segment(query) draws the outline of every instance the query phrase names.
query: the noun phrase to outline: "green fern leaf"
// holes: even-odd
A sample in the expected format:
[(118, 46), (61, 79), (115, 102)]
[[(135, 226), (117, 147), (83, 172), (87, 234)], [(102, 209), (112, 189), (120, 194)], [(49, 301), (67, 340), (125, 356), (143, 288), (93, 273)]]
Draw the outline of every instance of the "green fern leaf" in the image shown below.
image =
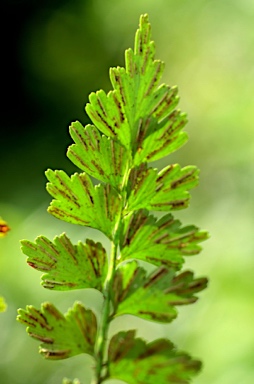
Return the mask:
[(122, 103), (120, 98), (118, 92), (114, 90), (106, 94), (103, 90), (99, 90), (97, 93), (92, 92), (89, 96), (90, 104), (87, 104), (86, 111), (92, 121), (97, 128), (103, 133), (107, 136), (119, 141), (120, 143), (128, 149), (130, 146), (131, 138), (130, 133), (131, 135), (130, 129), (125, 112), (123, 103)]
[(198, 182), (198, 178), (199, 170), (194, 166), (188, 166), (181, 168), (178, 164), (174, 164), (166, 167), (158, 173), (156, 193), (154, 197), (151, 201), (149, 206), (144, 208), (152, 210), (164, 211), (182, 209), (187, 207), (189, 203), (190, 197), (189, 190), (197, 186)]
[(182, 168), (177, 164), (171, 165), (166, 167), (159, 172), (156, 169), (148, 168), (146, 163), (132, 170), (129, 180), (129, 186), (130, 194), (125, 212), (130, 212), (135, 210), (144, 209), (162, 211), (166, 211), (182, 209), (187, 207), (190, 199), (190, 195), (188, 191), (198, 184), (198, 174), (199, 172), (195, 166), (189, 166)]
[(157, 170), (152, 168), (148, 168), (146, 163), (140, 166), (132, 169), (130, 173), (128, 187), (127, 185), (128, 195), (129, 193), (127, 204), (125, 211), (127, 213), (132, 211), (141, 209), (146, 207), (155, 195), (156, 191)]
[(60, 237), (55, 237), (53, 242), (43, 236), (38, 237), (34, 243), (26, 240), (21, 241), (23, 253), (28, 256), (27, 263), (32, 267), (38, 270), (46, 273), (42, 275), (42, 284), (45, 288), (57, 290), (65, 290), (87, 288), (94, 288), (101, 291), (102, 287), (107, 271), (107, 261), (106, 252), (100, 243), (95, 243), (91, 240), (87, 240), (86, 243), (79, 242), (77, 245), (73, 245), (68, 237), (63, 233)]
[[(185, 125), (187, 121), (186, 114), (182, 113), (178, 110), (174, 110), (168, 117), (163, 120), (159, 122), (155, 119), (153, 120), (149, 120), (149, 125), (153, 127), (154, 124), (156, 126), (152, 130), (152, 132), (143, 139), (142, 144), (140, 144), (134, 158), (134, 165), (137, 166), (144, 162), (149, 162), (161, 159), (163, 157), (175, 151), (185, 144), (188, 138), (187, 133), (181, 131)], [(143, 132), (146, 129), (141, 129)]]
[(200, 231), (196, 226), (191, 226), (181, 227), (180, 220), (175, 220), (171, 214), (167, 214), (160, 219), (158, 219), (143, 209), (125, 217), (124, 222), (120, 236), (120, 244), (121, 256), (117, 262), (130, 259), (138, 259), (146, 261), (158, 266), (164, 265), (176, 269), (180, 269), (183, 263), (183, 256), (188, 256), (198, 254), (201, 250), (199, 243), (207, 239), (209, 235), (204, 231)]
[(120, 265), (117, 271), (113, 287), (114, 297), (114, 310), (115, 316), (120, 316), (124, 314), (130, 314), (149, 320), (168, 323), (172, 321), (177, 315), (176, 305), (191, 304), (197, 300), (196, 293), (206, 288), (207, 282), (205, 278), (194, 279), (192, 272), (188, 271), (182, 273), (176, 276), (174, 270), (163, 267), (158, 268), (147, 276), (145, 269), (138, 266), (137, 262), (133, 261)]
[(177, 351), (174, 346), (169, 340), (161, 339), (148, 343), (141, 339), (135, 337), (135, 331), (129, 331), (127, 332), (121, 332), (117, 334), (111, 339), (109, 347), (109, 378), (119, 379), (131, 384), (152, 384), (157, 383), (184, 384), (188, 384), (191, 377), (199, 371), (201, 367), (201, 363), (196, 360), (192, 360), (186, 353)]
[(124, 147), (117, 142), (104, 135), (101, 135), (97, 129), (93, 125), (88, 125), (84, 128), (79, 122), (73, 122), (70, 128), (70, 133), (75, 143), (69, 147), (67, 154), (70, 160), (77, 166), (91, 176), (103, 182), (111, 184), (115, 188), (120, 189), (124, 176), (130, 162), (129, 153)]
[(176, 87), (170, 87), (164, 84), (158, 86), (164, 67), (164, 62), (155, 59), (155, 48), (154, 43), (151, 39), (151, 29), (147, 15), (140, 17), (140, 27), (136, 34), (134, 51), (130, 49), (126, 50), (125, 55), (126, 68), (119, 67), (110, 69), (110, 77), (113, 88), (108, 94), (101, 90), (90, 95), (86, 111), (95, 126), (106, 135), (118, 141), (124, 146), (132, 151), (135, 166), (147, 161), (158, 159), (174, 151), (186, 142), (187, 136), (181, 130), (186, 122), (185, 116), (174, 110), (179, 100)]
[(62, 220), (73, 223), (95, 228), (103, 232), (107, 237), (111, 239), (119, 213), (121, 200), (116, 190), (107, 185), (101, 185), (93, 186), (91, 179), (86, 173), (78, 174), (76, 173), (70, 177), (63, 171), (57, 171), (47, 170), (46, 175), (50, 182), (47, 185), (47, 191), (56, 199), (52, 201), (48, 210), (52, 215)]
[(47, 359), (63, 359), (83, 353), (93, 355), (94, 343), (95, 343), (97, 326), (96, 318), (93, 312), (84, 308), (79, 302), (76, 302), (73, 307), (64, 315), (60, 312), (50, 303), (43, 303), (40, 310), (38, 310), (32, 306), (27, 306), (25, 310), (21, 309), (17, 310), (19, 314), (17, 320), (27, 326), (27, 333), (32, 337), (42, 342), (39, 352)]

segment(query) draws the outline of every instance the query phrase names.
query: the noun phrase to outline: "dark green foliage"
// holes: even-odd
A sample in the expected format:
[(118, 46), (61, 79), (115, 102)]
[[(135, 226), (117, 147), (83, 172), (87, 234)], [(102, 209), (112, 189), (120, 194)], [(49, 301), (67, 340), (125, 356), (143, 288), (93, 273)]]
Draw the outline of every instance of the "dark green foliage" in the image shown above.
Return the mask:
[(123, 380), (131, 384), (139, 384), (170, 383), (174, 384), (179, 383), (183, 384), (188, 383), (193, 374), (200, 369), (200, 362), (193, 360), (186, 354), (175, 350), (174, 346), (170, 341), (163, 339), (159, 339), (147, 344), (144, 340), (135, 337), (135, 331), (129, 331), (127, 332), (121, 332), (115, 335), (111, 340), (109, 347), (109, 356), (110, 376)]
[(183, 256), (193, 255), (197, 254), (202, 250), (198, 243), (207, 238), (207, 233), (194, 226), (181, 227), (179, 220), (175, 220), (171, 214), (166, 214), (160, 219), (148, 214), (147, 210), (140, 210), (124, 217), (122, 229), (120, 235), (120, 240), (119, 244), (121, 251), (121, 260), (125, 260), (133, 258), (150, 262), (155, 265), (164, 265), (179, 270), (184, 262)]
[(117, 270), (113, 286), (114, 315), (118, 316), (128, 313), (149, 320), (153, 320), (163, 322), (169, 322), (177, 316), (176, 305), (189, 304), (195, 302), (197, 299), (194, 294), (205, 288), (207, 282), (205, 278), (193, 279), (193, 273), (189, 271), (184, 272), (176, 276), (173, 270), (165, 267), (160, 267), (156, 269), (148, 276), (144, 268), (138, 266), (136, 261), (121, 264)]
[[(192, 271), (181, 271), (185, 256), (197, 255), (201, 249), (199, 243), (208, 237), (207, 233), (192, 225), (184, 226), (172, 216), (171, 211), (187, 208), (190, 198), (189, 190), (197, 185), (199, 170), (194, 166), (181, 167), (177, 164), (170, 164), (160, 171), (149, 166), (149, 162), (160, 159), (176, 150), (187, 141), (187, 134), (181, 130), (187, 122), (186, 115), (175, 109), (179, 99), (176, 88), (159, 83), (165, 64), (154, 58), (155, 50), (147, 14), (140, 18), (140, 27), (136, 34), (134, 52), (130, 49), (125, 52), (126, 68), (111, 68), (110, 77), (113, 88), (108, 94), (101, 90), (90, 95), (86, 111), (94, 125), (83, 126), (77, 121), (70, 126), (70, 133), (75, 143), (70, 146), (67, 153), (70, 160), (84, 172), (69, 176), (62, 170), (45, 172), (48, 179), (47, 189), (53, 198), (48, 211), (57, 218), (75, 224), (92, 227), (104, 233), (111, 242), (111, 252), (108, 256), (102, 245), (91, 240), (74, 245), (64, 233), (52, 241), (43, 236), (38, 237), (34, 242), (22, 240), (22, 250), (28, 257), (27, 261), (29, 265), (43, 272), (42, 284), (45, 288), (63, 290), (93, 288), (103, 293), (104, 301), (98, 325), (93, 311), (78, 303), (63, 316), (51, 303), (43, 303), (40, 311), (29, 305), (26, 310), (19, 309), (18, 320), (26, 325), (28, 334), (41, 342), (40, 352), (48, 359), (62, 359), (82, 353), (90, 354), (94, 359), (94, 383), (98, 384), (109, 378), (121, 379), (131, 384), (168, 383), (189, 383), (191, 377), (200, 370), (201, 363), (183, 352), (177, 350), (169, 340), (161, 339), (149, 343), (137, 337), (134, 330), (117, 333), (107, 342), (109, 325), (116, 317), (129, 314), (151, 321), (170, 323), (177, 315), (176, 306), (194, 303), (197, 299), (196, 294), (207, 286), (207, 278), (196, 278)], [(139, 261), (146, 261), (155, 267), (149, 274)], [(159, 218), (150, 214), (149, 210), (170, 212)], [(77, 378), (73, 381), (64, 378), (64, 383), (78, 383)]]

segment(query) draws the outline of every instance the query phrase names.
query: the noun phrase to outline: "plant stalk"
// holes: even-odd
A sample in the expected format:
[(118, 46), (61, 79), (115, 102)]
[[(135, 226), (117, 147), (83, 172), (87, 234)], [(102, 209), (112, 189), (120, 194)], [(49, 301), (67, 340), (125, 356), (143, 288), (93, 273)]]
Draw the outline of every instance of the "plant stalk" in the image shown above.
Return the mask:
[(105, 348), (107, 340), (108, 329), (110, 322), (109, 318), (110, 316), (110, 310), (111, 298), (112, 286), (114, 279), (115, 267), (117, 252), (117, 243), (116, 245), (113, 240), (111, 243), (111, 251), (107, 276), (105, 282), (103, 294), (104, 296), (104, 301), (102, 311), (102, 315), (99, 328), (95, 347), (96, 367), (96, 379), (95, 384), (100, 384), (105, 378), (106, 373), (104, 368), (105, 366), (104, 362)]
[(111, 242), (111, 250), (107, 275), (105, 280), (103, 293), (104, 301), (102, 310), (102, 314), (99, 327), (95, 347), (95, 352), (96, 366), (95, 368), (96, 378), (93, 384), (101, 384), (102, 381), (106, 379), (108, 372), (108, 364), (104, 361), (105, 351), (107, 340), (108, 331), (110, 323), (110, 310), (112, 289), (116, 267), (116, 261), (119, 242), (119, 229), (121, 225), (122, 219), (123, 210), (125, 206), (127, 197), (126, 192), (126, 188), (130, 172), (130, 167), (129, 162), (126, 166), (126, 170), (121, 187), (122, 207), (119, 213), (118, 219), (115, 226), (113, 234), (113, 238)]

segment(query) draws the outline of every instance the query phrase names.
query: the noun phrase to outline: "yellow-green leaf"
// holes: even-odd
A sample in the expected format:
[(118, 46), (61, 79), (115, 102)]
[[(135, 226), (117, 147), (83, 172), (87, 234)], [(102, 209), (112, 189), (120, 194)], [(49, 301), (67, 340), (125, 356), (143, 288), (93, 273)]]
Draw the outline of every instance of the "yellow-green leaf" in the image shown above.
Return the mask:
[(111, 239), (113, 234), (114, 228), (119, 215), (121, 203), (121, 199), (116, 190), (109, 185), (98, 185), (94, 186), (89, 176), (85, 173), (80, 174), (76, 173), (70, 177), (63, 171), (55, 171), (49, 170), (45, 173), (49, 181), (47, 185), (47, 190), (54, 198), (48, 210), (52, 215), (60, 219), (71, 223), (78, 224), (94, 228), (102, 231), (105, 235)]
[(50, 303), (43, 303), (40, 311), (32, 306), (27, 306), (25, 310), (19, 308), (17, 320), (27, 326), (27, 333), (32, 337), (40, 341), (41, 342), (39, 352), (47, 359), (57, 360), (58, 359), (63, 359), (83, 353), (93, 355), (95, 341), (97, 328), (96, 317), (92, 311), (83, 307), (81, 303), (77, 302), (64, 316), (60, 311), (56, 309), (54, 305)]
[(73, 245), (68, 237), (63, 233), (60, 237), (55, 237), (53, 242), (43, 236), (39, 236), (34, 243), (26, 240), (21, 241), (23, 253), (28, 256), (27, 263), (32, 267), (45, 273), (42, 276), (42, 284), (45, 288), (57, 290), (64, 290), (88, 288), (94, 288), (101, 291), (107, 271), (107, 258), (105, 250), (100, 243), (95, 243), (91, 240), (87, 240), (86, 243), (79, 242), (77, 245)]

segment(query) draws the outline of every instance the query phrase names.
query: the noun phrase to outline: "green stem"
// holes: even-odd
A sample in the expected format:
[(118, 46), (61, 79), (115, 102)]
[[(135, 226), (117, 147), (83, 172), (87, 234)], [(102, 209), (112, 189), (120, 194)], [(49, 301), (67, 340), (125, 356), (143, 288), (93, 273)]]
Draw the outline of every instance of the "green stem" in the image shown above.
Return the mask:
[(103, 368), (104, 367), (104, 363), (105, 347), (107, 339), (107, 335), (110, 322), (109, 318), (110, 316), (110, 309), (111, 299), (112, 285), (114, 280), (115, 266), (116, 259), (117, 253), (117, 245), (113, 240), (111, 243), (111, 251), (107, 276), (105, 282), (103, 294), (104, 296), (104, 301), (102, 311), (102, 315), (98, 332), (95, 348), (95, 354), (97, 362), (96, 367), (96, 384), (100, 384), (105, 376), (105, 372)]
[(116, 222), (111, 243), (111, 252), (110, 256), (107, 276), (105, 280), (103, 293), (104, 299), (101, 318), (96, 341), (95, 347), (96, 369), (95, 367), (96, 378), (94, 384), (101, 384), (103, 380), (107, 377), (108, 372), (107, 371), (108, 367), (106, 362), (104, 360), (108, 331), (111, 319), (110, 318), (110, 311), (112, 288), (114, 280), (116, 265), (117, 252), (119, 243), (119, 230), (122, 220), (123, 210), (125, 206), (127, 197), (126, 192), (126, 185), (127, 185), (130, 172), (130, 165), (126, 163), (126, 169), (121, 188), (122, 202), (122, 207), (119, 213), (118, 219)]

